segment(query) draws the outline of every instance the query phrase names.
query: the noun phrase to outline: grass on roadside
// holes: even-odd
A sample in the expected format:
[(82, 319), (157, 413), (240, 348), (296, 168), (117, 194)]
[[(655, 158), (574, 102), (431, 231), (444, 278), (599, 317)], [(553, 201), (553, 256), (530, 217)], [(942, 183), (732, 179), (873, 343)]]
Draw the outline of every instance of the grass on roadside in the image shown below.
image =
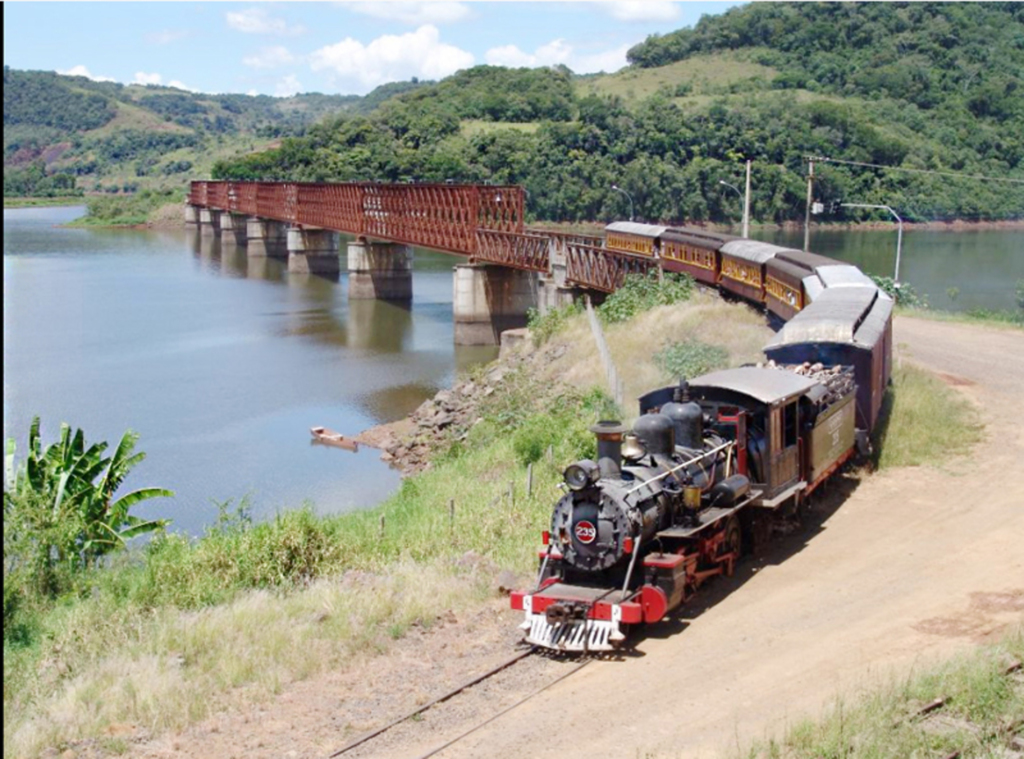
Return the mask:
[(981, 439), (982, 430), (977, 411), (970, 401), (950, 388), (940, 379), (926, 370), (908, 363), (897, 363), (893, 373), (893, 385), (887, 392), (883, 407), (883, 418), (874, 434), (877, 464), (879, 469), (903, 466), (942, 465), (952, 456), (965, 453)]
[[(804, 720), (791, 727), (782, 738), (756, 742), (744, 755), (748, 759), (816, 759), (820, 757), (939, 757), (955, 755), (977, 757), (1010, 756), (1006, 751), (1014, 734), (1019, 736), (1024, 719), (1024, 681), (1019, 674), (1007, 674), (1008, 662), (1024, 660), (1024, 628), (1018, 626), (1009, 632), (1000, 644), (979, 649), (935, 668), (849, 700), (842, 698), (819, 720)], [(926, 715), (917, 714), (922, 706), (944, 698), (944, 706)]]

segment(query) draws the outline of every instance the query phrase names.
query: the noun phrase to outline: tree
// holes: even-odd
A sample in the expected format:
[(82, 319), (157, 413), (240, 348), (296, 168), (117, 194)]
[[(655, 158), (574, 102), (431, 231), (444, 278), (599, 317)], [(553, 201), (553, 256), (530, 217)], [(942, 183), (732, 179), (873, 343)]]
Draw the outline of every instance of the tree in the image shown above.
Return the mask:
[(94, 564), (103, 556), (124, 546), (130, 538), (164, 529), (170, 520), (145, 520), (130, 513), (132, 507), (150, 498), (174, 496), (172, 491), (154, 487), (140, 488), (115, 499), (115, 494), (134, 467), (144, 459), (145, 453), (133, 451), (139, 436), (129, 430), (123, 435), (112, 456), (103, 457), (108, 443), (102, 442), (86, 447), (82, 430), (72, 433), (69, 425), (62, 423), (58, 441), (43, 448), (39, 435), (40, 419), (35, 417), (30, 427), (26, 459), (15, 466), (16, 447), (13, 438), (6, 442), (4, 509), (4, 541), (5, 585), (9, 572), (24, 573), (36, 590), (52, 595), (63, 590), (68, 578), (78, 571)]

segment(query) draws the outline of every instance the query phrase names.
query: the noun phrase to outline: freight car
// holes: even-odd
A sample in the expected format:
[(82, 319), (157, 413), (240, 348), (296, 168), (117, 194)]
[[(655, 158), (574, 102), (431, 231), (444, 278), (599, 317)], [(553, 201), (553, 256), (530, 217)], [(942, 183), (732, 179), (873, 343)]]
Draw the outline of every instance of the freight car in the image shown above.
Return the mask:
[(745, 367), (712, 373), (676, 387), (661, 388), (640, 398), (641, 415), (630, 433), (616, 422), (603, 422), (592, 428), (598, 438), (598, 461), (582, 460), (564, 470), (565, 494), (554, 507), (550, 530), (544, 532), (538, 583), (532, 591), (512, 593), (512, 607), (524, 612), (523, 628), (527, 643), (556, 650), (582, 652), (610, 651), (622, 644), (629, 626), (657, 622), (692, 595), (709, 577), (731, 573), (747, 541), (762, 540), (773, 513), (784, 503), (812, 491), (854, 454), (854, 402), (849, 371), (838, 368), (815, 378), (780, 368)]

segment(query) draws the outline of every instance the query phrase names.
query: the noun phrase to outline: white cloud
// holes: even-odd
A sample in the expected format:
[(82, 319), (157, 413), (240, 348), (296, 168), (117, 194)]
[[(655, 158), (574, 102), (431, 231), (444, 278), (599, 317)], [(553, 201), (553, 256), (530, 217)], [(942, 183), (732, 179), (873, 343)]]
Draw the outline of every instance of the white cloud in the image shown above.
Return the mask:
[(290, 26), (284, 19), (271, 17), (264, 8), (250, 8), (239, 12), (227, 12), (225, 16), (228, 26), (243, 33), (259, 34), (298, 35), (306, 30), (300, 25)]
[(432, 25), (424, 25), (413, 32), (400, 35), (384, 35), (365, 45), (351, 37), (313, 52), (310, 57), (311, 68), (315, 71), (326, 70), (341, 80), (342, 86), (354, 86), (365, 92), (382, 83), (408, 79), (414, 76), (427, 79), (439, 79), (474, 64), (474, 55), (455, 46), (440, 42), (439, 30)]
[(287, 76), (278, 83), (275, 88), (275, 95), (279, 97), (289, 97), (301, 91), (302, 87), (296, 76), (293, 74)]
[(94, 75), (83, 65), (78, 65), (66, 70), (58, 69), (56, 73), (69, 76), (82, 76), (94, 81), (103, 82), (112, 82), (117, 80), (109, 77)]
[(160, 31), (144, 35), (144, 39), (149, 43), (162, 45), (170, 43), (189, 36), (189, 32), (184, 30), (165, 29)]
[(158, 73), (148, 73), (139, 71), (135, 73), (133, 83), (143, 85), (160, 85), (162, 82), (162, 76)]
[(179, 80), (172, 80), (167, 83), (167, 86), (195, 93), (200, 91), (186, 85)]
[(577, 52), (566, 40), (558, 38), (540, 47), (533, 53), (524, 52), (515, 45), (508, 45), (487, 50), (485, 58), (489, 64), (511, 67), (532, 67), (565, 65), (578, 74), (615, 71), (627, 65), (626, 53), (631, 45), (627, 44), (611, 50), (586, 54)]
[(524, 52), (515, 45), (508, 45), (488, 50), (485, 56), (486, 61), (492, 65), (512, 67), (527, 67), (550, 66), (561, 64), (567, 65), (574, 49), (563, 39), (559, 38), (538, 48), (533, 54)]
[(279, 45), (262, 48), (257, 54), (245, 57), (242, 61), (244, 65), (255, 68), (264, 68), (268, 69), (283, 66), (294, 62), (295, 58), (288, 49)]
[(338, 4), (356, 13), (380, 19), (399, 22), (411, 25), (442, 24), (457, 22), (468, 18), (472, 11), (466, 3), (446, 1), (428, 2), (413, 2), (402, 0), (395, 0), (384, 2), (342, 2)]
[(661, 0), (619, 0), (614, 2), (603, 2), (599, 4), (612, 18), (623, 21), (671, 21), (676, 19), (681, 15), (678, 3)]
[(571, 70), (578, 74), (586, 74), (602, 72), (612, 73), (628, 65), (627, 52), (633, 45), (629, 43), (613, 49), (597, 53), (577, 55), (568, 65)]
[(246, 92), (246, 95), (254, 97), (259, 95), (260, 93), (255, 89), (251, 89)]

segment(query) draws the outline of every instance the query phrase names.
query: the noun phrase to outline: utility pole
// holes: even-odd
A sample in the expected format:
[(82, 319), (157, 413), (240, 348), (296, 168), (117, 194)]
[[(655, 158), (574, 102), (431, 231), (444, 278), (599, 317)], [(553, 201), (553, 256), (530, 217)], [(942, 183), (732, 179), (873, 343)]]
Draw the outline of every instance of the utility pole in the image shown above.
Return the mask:
[(743, 225), (742, 234), (743, 238), (749, 239), (750, 196), (751, 192), (751, 165), (752, 161), (749, 158), (746, 162), (746, 178), (744, 204)]
[(813, 158), (808, 157), (809, 167), (806, 202), (805, 221), (804, 252), (809, 252), (809, 226), (810, 222), (813, 188), (814, 166)]

